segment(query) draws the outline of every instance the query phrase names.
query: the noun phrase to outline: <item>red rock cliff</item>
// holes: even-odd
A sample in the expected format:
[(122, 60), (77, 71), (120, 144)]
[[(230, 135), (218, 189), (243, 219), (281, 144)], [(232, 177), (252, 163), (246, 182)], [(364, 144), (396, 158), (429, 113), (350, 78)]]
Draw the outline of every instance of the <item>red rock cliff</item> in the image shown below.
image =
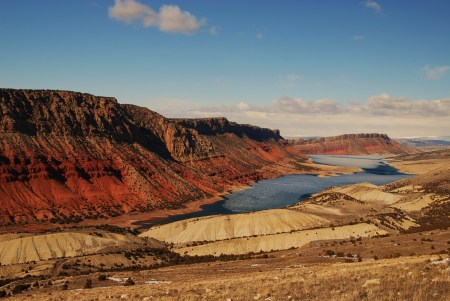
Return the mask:
[(408, 147), (393, 140), (385, 134), (372, 133), (368, 134), (349, 134), (337, 136), (305, 140), (301, 139), (291, 140), (288, 143), (305, 154), (329, 154), (352, 155), (370, 155), (374, 154), (389, 155), (415, 153), (420, 152), (413, 148)]
[(163, 208), (177, 208), (189, 201), (216, 194), (227, 189), (232, 185), (281, 175), (276, 166), (287, 165), (300, 167), (304, 157), (281, 137), (277, 131), (233, 123), (223, 118), (199, 119), (168, 119), (146, 108), (120, 104), (113, 98), (63, 91), (0, 89), (0, 224), (43, 221), (62, 222), (78, 221), (87, 218), (108, 217), (134, 211), (140, 212)]

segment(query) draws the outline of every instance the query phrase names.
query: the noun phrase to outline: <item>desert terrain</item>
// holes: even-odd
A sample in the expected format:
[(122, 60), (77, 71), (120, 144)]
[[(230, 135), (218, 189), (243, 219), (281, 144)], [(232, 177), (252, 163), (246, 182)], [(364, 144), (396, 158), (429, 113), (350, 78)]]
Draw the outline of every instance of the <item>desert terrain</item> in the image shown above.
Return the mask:
[(140, 233), (132, 229), (105, 225), (71, 226), (51, 232), (31, 233), (9, 233), (0, 236), (1, 285), (0, 294), (11, 299), (30, 300), (153, 300), (321, 300), (325, 299), (348, 300), (447, 300), (450, 295), (450, 263), (449, 259), (450, 237), (450, 151), (436, 151), (392, 158), (391, 164), (406, 172), (416, 172), (416, 176), (381, 186), (365, 183), (329, 188), (289, 207), (241, 214), (202, 217), (156, 226)]
[(149, 300), (292, 301), (450, 301), (450, 0), (428, 1), (400, 1), (374, 0), (328, 1), (95, 0), (61, 1), (0, 0), (0, 296), (0, 300), (53, 301)]

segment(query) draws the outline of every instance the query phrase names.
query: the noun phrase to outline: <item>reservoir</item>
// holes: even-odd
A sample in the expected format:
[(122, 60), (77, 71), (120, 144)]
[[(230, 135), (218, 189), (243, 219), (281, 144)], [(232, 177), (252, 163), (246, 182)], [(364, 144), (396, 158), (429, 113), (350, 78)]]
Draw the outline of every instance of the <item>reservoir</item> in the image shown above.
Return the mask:
[(362, 168), (365, 171), (352, 174), (345, 174), (336, 176), (324, 177), (319, 177), (315, 175), (306, 175), (300, 174), (288, 175), (277, 178), (264, 180), (254, 183), (249, 188), (233, 191), (218, 202), (202, 206), (202, 211), (195, 212), (181, 215), (172, 216), (158, 220), (136, 222), (143, 228), (148, 228), (155, 224), (162, 224), (190, 218), (218, 214), (231, 214), (277, 208), (285, 207), (306, 199), (313, 194), (332, 186), (341, 186), (363, 182), (368, 182), (377, 185), (381, 185), (413, 176), (401, 173), (389, 165), (387, 165), (382, 157), (372, 156), (350, 156), (328, 155), (310, 155), (309, 157), (316, 163), (338, 166), (349, 166)]

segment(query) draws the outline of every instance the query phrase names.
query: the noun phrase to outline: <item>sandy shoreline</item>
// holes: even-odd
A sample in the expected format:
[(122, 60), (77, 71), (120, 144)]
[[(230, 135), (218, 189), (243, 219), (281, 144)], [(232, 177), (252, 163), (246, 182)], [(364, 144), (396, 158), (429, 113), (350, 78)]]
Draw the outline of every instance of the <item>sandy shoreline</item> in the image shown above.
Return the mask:
[[(177, 209), (166, 209), (158, 210), (146, 213), (138, 213), (126, 214), (115, 218), (109, 219), (109, 224), (120, 227), (127, 227), (135, 229), (141, 227), (138, 222), (148, 221), (149, 222), (167, 218), (171, 216), (181, 215), (186, 214), (202, 211), (202, 206), (212, 204), (223, 200), (225, 196), (230, 194), (234, 191), (242, 189), (251, 187), (250, 184), (234, 185), (225, 191), (218, 194), (212, 197), (204, 199), (195, 200), (191, 202), (185, 204), (185, 207)], [(100, 220), (98, 224), (103, 224)], [(93, 222), (89, 224), (94, 225)]]
[[(48, 223), (3, 226), (0, 230), (0, 234), (5, 233), (9, 233), (28, 232), (32, 233), (43, 232), (57, 228), (70, 228), (76, 226), (80, 227), (89, 226), (110, 225), (124, 228), (137, 229), (141, 228), (139, 222), (148, 221), (149, 223), (172, 216), (187, 214), (203, 211), (202, 206), (211, 204), (222, 201), (224, 197), (237, 190), (251, 187), (254, 182), (244, 184), (238, 184), (232, 185), (222, 192), (220, 192), (214, 196), (208, 198), (196, 200), (186, 203), (183, 208), (173, 209), (163, 209), (150, 212), (140, 213), (129, 213), (119, 216), (106, 219), (88, 220), (84, 220), (78, 223), (59, 225), (55, 225)], [(301, 172), (292, 168), (279, 168), (284, 172), (277, 177), (293, 174), (308, 174), (316, 175), (320, 177), (335, 176), (342, 174), (351, 174), (363, 171), (360, 167), (353, 167), (333, 166), (314, 163), (310, 160), (302, 165), (316, 169), (313, 171)]]
[[(204, 199), (196, 200), (186, 203), (185, 207), (177, 209), (166, 209), (158, 210), (146, 213), (129, 213), (116, 217), (105, 220), (86, 220), (76, 225), (87, 226), (101, 225), (107, 223), (114, 226), (136, 229), (141, 228), (139, 222), (148, 221), (149, 223), (172, 216), (187, 214), (198, 212), (203, 210), (201, 207), (205, 205), (209, 205), (218, 202), (223, 201), (225, 196), (226, 196), (237, 190), (251, 187), (254, 182), (252, 182), (245, 184), (238, 184), (232, 185), (225, 190), (212, 197)], [(308, 167), (315, 168), (314, 172), (300, 172), (291, 168), (283, 168), (284, 173), (275, 178), (291, 174), (312, 174), (320, 177), (335, 176), (342, 174), (351, 174), (363, 171), (360, 167), (347, 167), (326, 165), (314, 163), (310, 160), (302, 164)], [(264, 178), (268, 180), (273, 178)]]

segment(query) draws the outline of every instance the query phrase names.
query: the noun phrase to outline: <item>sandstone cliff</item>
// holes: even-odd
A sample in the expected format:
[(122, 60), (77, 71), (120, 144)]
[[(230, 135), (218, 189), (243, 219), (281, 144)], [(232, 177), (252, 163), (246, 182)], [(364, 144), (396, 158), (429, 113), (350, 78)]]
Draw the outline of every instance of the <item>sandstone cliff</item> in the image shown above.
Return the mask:
[(301, 168), (304, 157), (295, 149), (288, 145), (278, 132), (253, 126), (236, 124), (223, 118), (173, 120), (164, 117), (148, 109), (132, 105), (119, 104), (116, 99), (108, 97), (98, 97), (88, 94), (64, 91), (0, 89), (0, 224), (43, 221), (64, 223), (90, 218), (117, 216), (129, 212), (140, 212), (163, 208), (177, 208), (190, 201), (217, 194), (236, 184), (241, 184), (282, 174), (277, 169), (280, 165)]
[(414, 153), (420, 152), (418, 150), (401, 144), (387, 136), (386, 134), (371, 133), (369, 134), (348, 134), (337, 136), (312, 139), (305, 140), (301, 139), (290, 140), (289, 144), (304, 153), (309, 154), (328, 154), (351, 155), (370, 155), (374, 154), (385, 155), (392, 155)]

